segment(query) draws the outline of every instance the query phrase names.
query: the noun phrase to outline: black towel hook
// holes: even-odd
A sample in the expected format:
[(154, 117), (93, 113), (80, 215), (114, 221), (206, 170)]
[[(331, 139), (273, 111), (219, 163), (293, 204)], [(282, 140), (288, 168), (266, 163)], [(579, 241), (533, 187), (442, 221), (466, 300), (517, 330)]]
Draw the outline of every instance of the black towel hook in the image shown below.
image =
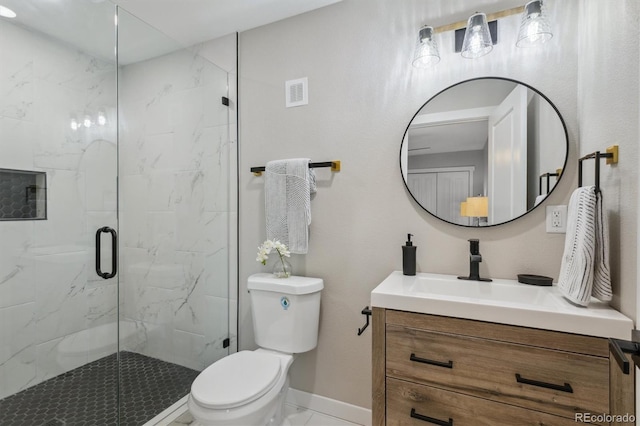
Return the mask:
[(366, 329), (369, 325), (369, 318), (372, 314), (372, 312), (368, 305), (366, 307), (362, 309), (361, 313), (362, 315), (366, 315), (366, 321), (365, 325), (361, 328), (358, 328), (358, 332), (357, 335), (360, 336)]

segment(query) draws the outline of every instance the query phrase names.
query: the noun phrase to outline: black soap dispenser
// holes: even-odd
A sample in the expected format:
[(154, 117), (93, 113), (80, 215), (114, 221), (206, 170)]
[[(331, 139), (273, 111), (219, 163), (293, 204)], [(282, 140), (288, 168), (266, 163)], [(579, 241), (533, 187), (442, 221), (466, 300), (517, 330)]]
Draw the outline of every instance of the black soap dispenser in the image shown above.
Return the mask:
[(412, 276), (416, 275), (416, 256), (417, 246), (414, 246), (411, 240), (412, 234), (407, 234), (407, 240), (406, 245), (402, 246), (403, 258), (403, 274), (406, 275)]

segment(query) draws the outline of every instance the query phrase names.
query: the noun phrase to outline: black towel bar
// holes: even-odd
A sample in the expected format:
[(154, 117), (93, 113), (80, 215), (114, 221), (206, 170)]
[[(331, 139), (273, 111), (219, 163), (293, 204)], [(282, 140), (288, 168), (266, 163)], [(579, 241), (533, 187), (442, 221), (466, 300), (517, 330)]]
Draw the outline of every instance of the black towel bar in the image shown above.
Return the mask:
[(560, 173), (556, 172), (557, 173), (545, 173), (539, 176), (539, 195), (542, 195), (542, 182), (543, 178), (546, 178), (546, 194), (548, 194), (550, 190), (550, 177), (554, 176), (556, 177), (560, 176)]
[(582, 181), (583, 171), (582, 164), (584, 160), (591, 159), (595, 159), (595, 185), (596, 193), (600, 193), (600, 159), (607, 159), (606, 164), (618, 164), (618, 145), (614, 145), (606, 149), (605, 154), (598, 151), (591, 153), (579, 158), (578, 185), (580, 188), (582, 185)]
[[(319, 168), (330, 167), (331, 171), (338, 172), (341, 170), (341, 163), (338, 159), (334, 161), (320, 162), (309, 162), (309, 168)], [(259, 167), (251, 167), (250, 171), (256, 176), (260, 176), (265, 170), (265, 166), (261, 166)]]

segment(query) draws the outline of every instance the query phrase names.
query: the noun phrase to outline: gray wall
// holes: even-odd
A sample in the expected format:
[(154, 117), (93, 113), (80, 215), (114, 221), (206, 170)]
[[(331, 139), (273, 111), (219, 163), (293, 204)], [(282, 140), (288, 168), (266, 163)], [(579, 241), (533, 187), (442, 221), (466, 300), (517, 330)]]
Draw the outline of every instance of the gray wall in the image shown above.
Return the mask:
[[(611, 245), (610, 256), (614, 296), (613, 305), (635, 320), (636, 314), (637, 251), (638, 167), (639, 67), (639, 30), (640, 2), (634, 1), (607, 2), (603, 0), (584, 0), (580, 9), (580, 29), (578, 86), (579, 156), (585, 155), (617, 143), (620, 147), (620, 161), (616, 166), (602, 166), (601, 183), (603, 198), (609, 217)], [(584, 184), (593, 184), (593, 159), (584, 164)]]
[[(630, 186), (636, 183), (637, 90), (626, 90), (629, 79), (637, 87), (637, 48), (621, 50), (613, 43), (626, 35), (636, 47), (639, 40), (633, 22), (637, 17), (635, 1), (610, 2), (605, 0), (547, 1), (553, 19), (554, 37), (543, 49), (517, 49), (514, 44), (520, 17), (500, 19), (500, 42), (489, 56), (469, 61), (452, 52), (453, 33), (439, 35), (442, 60), (434, 69), (418, 70), (410, 66), (417, 30), (426, 22), (439, 25), (465, 18), (483, 4), (488, 12), (520, 5), (483, 1), (462, 10), (462, 2), (406, 0), (345, 0), (335, 5), (240, 34), (240, 217), (240, 348), (255, 348), (245, 281), (250, 274), (267, 270), (255, 261), (257, 246), (265, 239), (263, 177), (254, 177), (248, 169), (278, 158), (309, 157), (316, 161), (342, 160), (342, 171), (334, 174), (325, 169), (318, 170), (318, 192), (312, 202), (312, 218), (309, 254), (292, 258), (295, 273), (324, 278), (319, 345), (317, 350), (299, 356), (291, 370), (291, 387), (370, 408), (371, 371), (370, 330), (358, 337), (355, 330), (363, 324), (362, 308), (370, 303), (370, 291), (392, 271), (401, 269), (401, 247), (408, 232), (415, 234), (419, 271), (452, 274), (468, 272), (468, 238), (480, 238), (483, 257), (481, 275), (499, 278), (514, 278), (517, 273), (533, 273), (558, 277), (565, 235), (545, 233), (544, 208), (538, 208), (519, 220), (489, 229), (467, 229), (444, 223), (426, 213), (407, 195), (398, 164), (399, 147), (407, 124), (426, 100), (457, 81), (483, 76), (503, 76), (526, 82), (546, 94), (562, 113), (568, 127), (570, 155), (565, 177), (544, 205), (567, 204), (570, 193), (576, 188), (577, 153), (601, 147), (610, 141), (620, 143), (624, 158), (605, 180), (607, 199), (621, 201), (611, 207), (615, 242), (612, 246), (616, 299), (614, 304), (631, 317), (635, 312), (635, 232), (620, 236), (620, 227), (635, 231), (636, 190)], [(284, 80), (309, 77), (309, 106), (288, 109), (284, 107)], [(603, 38), (583, 46), (583, 34), (594, 20)], [(615, 114), (631, 104), (633, 108), (618, 119)], [(578, 150), (578, 136), (586, 139)], [(623, 59), (632, 69), (624, 72)], [(605, 22), (617, 23), (605, 30)], [(587, 50), (596, 44), (596, 54)], [(632, 9), (629, 15), (618, 9)]]

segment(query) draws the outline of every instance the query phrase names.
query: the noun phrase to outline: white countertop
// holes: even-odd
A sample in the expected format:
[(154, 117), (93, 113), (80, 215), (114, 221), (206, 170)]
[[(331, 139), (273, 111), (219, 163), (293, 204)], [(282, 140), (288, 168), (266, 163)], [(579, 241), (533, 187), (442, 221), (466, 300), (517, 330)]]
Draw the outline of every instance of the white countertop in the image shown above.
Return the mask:
[(491, 282), (483, 282), (459, 280), (454, 276), (425, 273), (419, 273), (415, 276), (404, 276), (401, 271), (394, 271), (371, 292), (371, 305), (376, 307), (476, 320), (600, 337), (630, 340), (633, 321), (606, 304), (593, 298), (588, 307), (579, 307), (567, 301), (559, 292), (555, 285), (545, 287), (522, 284), (514, 280), (496, 279)]

